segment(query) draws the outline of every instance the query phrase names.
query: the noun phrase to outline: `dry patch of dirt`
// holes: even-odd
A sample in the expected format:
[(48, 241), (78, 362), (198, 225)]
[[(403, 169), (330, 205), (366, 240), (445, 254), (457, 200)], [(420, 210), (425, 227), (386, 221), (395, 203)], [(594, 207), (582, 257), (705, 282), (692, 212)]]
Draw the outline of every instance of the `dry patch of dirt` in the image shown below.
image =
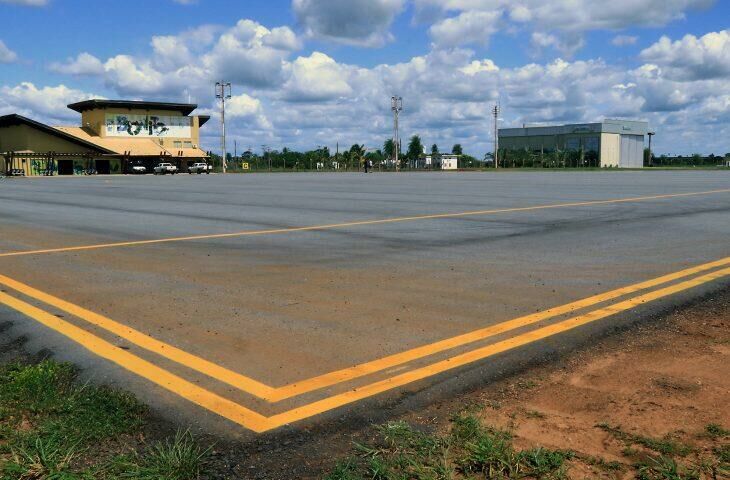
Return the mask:
[[(727, 429), (730, 425), (730, 295), (724, 291), (717, 298), (671, 314), (667, 320), (648, 327), (638, 327), (574, 355), (558, 367), (537, 368), (500, 386), (476, 394), (480, 405), (486, 405), (477, 414), (484, 423), (513, 432), (516, 446), (522, 448), (540, 446), (577, 452), (570, 472), (571, 478), (635, 478), (639, 473), (637, 465), (663, 456), (700, 470), (718, 459), (718, 448), (728, 450)], [(714, 471), (715, 478), (727, 478), (728, 472)], [(713, 478), (712, 468), (706, 470), (707, 478)]]

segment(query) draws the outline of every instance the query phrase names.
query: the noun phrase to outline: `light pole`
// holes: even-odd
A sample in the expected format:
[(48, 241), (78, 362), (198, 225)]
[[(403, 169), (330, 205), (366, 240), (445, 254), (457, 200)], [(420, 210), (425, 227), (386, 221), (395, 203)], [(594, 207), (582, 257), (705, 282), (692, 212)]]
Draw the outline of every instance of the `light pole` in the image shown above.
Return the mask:
[(495, 169), (498, 169), (498, 158), (499, 144), (498, 129), (498, 125), (500, 110), (500, 105), (496, 104), (494, 107), (492, 112), (494, 117), (494, 157)]
[(269, 153), (269, 149), (268, 145), (262, 145), (262, 153), (264, 157), (264, 160), (268, 162), (268, 167), (270, 173), (272, 170), (271, 156), (267, 153)]
[(399, 115), (403, 108), (403, 102), (402, 97), (398, 96), (393, 96), (391, 99), (391, 108), (394, 114), (394, 135), (393, 140), (394, 156), (396, 168), (396, 172), (400, 169), (399, 162), (399, 149), (400, 145), (399, 130)]
[(648, 132), (649, 142), (648, 163), (648, 167), (653, 167), (652, 150), (652, 137), (657, 133), (655, 132), (650, 132), (652, 131)]
[(221, 100), (221, 120), (222, 134), (221, 138), (222, 158), (222, 173), (226, 174), (226, 136), (225, 113), (225, 106), (226, 100), (231, 98), (231, 82), (216, 82), (215, 86), (216, 98)]

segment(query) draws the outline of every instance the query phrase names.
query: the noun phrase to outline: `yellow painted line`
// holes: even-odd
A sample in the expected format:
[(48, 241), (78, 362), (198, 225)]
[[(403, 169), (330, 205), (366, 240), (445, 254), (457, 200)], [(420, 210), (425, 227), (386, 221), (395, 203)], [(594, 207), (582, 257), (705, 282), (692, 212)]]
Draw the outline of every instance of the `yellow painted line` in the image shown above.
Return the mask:
[(0, 274), (0, 284), (36, 300), (52, 306), (103, 329), (140, 347), (261, 399), (273, 403), (365, 376), (461, 346), (485, 339), (623, 296), (674, 281), (712, 269), (730, 265), (730, 257), (718, 260), (624, 287), (494, 325), (351, 367), (306, 379), (281, 387), (275, 388), (177, 348), (109, 318), (39, 290)]
[(111, 319), (41, 291), (0, 274), (0, 285), (4, 285), (25, 295), (45, 303), (84, 320), (136, 345), (161, 356), (261, 398), (265, 398), (273, 392), (272, 388), (258, 381), (232, 371), (161, 341)]
[(727, 193), (730, 193), (729, 189), (698, 192), (659, 195), (618, 199), (553, 204), (511, 208), (421, 215), (347, 222), (331, 224), (261, 230), (254, 230), (226, 233), (197, 235), (145, 240), (117, 242), (101, 244), (74, 246), (46, 249), (0, 253), (0, 257), (10, 257), (80, 251), (161, 244), (166, 243), (265, 235), (327, 230), (340, 228), (426, 220), (489, 215), (518, 212), (577, 207), (641, 202), (655, 200)]
[(730, 264), (730, 257), (694, 267), (646, 281), (590, 297), (543, 311), (521, 317), (451, 338), (439, 341), (379, 359), (297, 382), (277, 389), (266, 398), (273, 402), (279, 401), (330, 386), (400, 365), (438, 353), (504, 333), (620, 297), (632, 293), (654, 287), (692, 275)]
[(47, 312), (4, 293), (0, 292), (0, 303), (16, 310), (74, 341), (93, 353), (112, 362), (150, 381), (187, 400), (255, 432), (260, 433), (302, 420), (447, 371), (547, 338), (634, 308), (640, 305), (702, 285), (730, 275), (730, 268), (726, 268), (657, 290), (538, 329), (398, 375), (271, 416), (266, 417), (177, 376)]
[(702, 285), (730, 275), (730, 267), (698, 277), (655, 291), (551, 325), (534, 330), (491, 345), (458, 355), (448, 359), (380, 381), (364, 386), (272, 416), (269, 420), (275, 428), (302, 420), (375, 395), (484, 359), (576, 328), (636, 307), (640, 305)]
[(129, 371), (134, 373), (183, 398), (255, 432), (262, 432), (274, 428), (267, 418), (236, 403), (219, 396), (130, 353), (82, 329), (36, 307), (8, 295), (0, 291), (0, 303), (16, 310), (74, 341), (93, 353), (114, 363)]

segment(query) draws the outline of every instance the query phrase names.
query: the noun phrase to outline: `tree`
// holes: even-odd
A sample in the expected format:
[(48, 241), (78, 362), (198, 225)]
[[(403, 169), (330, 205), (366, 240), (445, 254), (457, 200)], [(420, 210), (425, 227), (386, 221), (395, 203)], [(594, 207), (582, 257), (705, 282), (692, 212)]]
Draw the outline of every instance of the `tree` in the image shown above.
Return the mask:
[(375, 167), (379, 167), (385, 159), (382, 151), (381, 150), (377, 150), (373, 152), (369, 152), (365, 155), (365, 159), (373, 162), (373, 166)]
[(648, 166), (653, 165), (656, 158), (656, 156), (653, 151), (652, 153), (651, 151), (651, 160), (649, 157), (650, 152), (648, 148), (645, 148), (644, 151), (644, 157), (643, 155), (644, 161), (644, 166)]
[(356, 163), (358, 170), (362, 166), (362, 162), (366, 152), (365, 145), (353, 144), (350, 149), (350, 157), (354, 164)]
[(462, 155), (463, 153), (463, 149), (461, 145), (462, 144), (455, 144), (452, 149), (452, 154), (457, 155)]
[(407, 153), (407, 158), (410, 160), (415, 162), (419, 158), (420, 158), (423, 153), (423, 147), (420, 136), (416, 135), (413, 135), (410, 140)]
[(386, 157), (391, 159), (394, 158), (395, 152), (394, 143), (393, 139), (388, 139), (384, 142), (383, 149), (383, 153)]
[(431, 151), (432, 155), (438, 155), (439, 153), (439, 149), (437, 144), (433, 144), (431, 148)]
[(341, 160), (340, 164), (338, 166), (339, 169), (342, 169), (344, 166), (344, 169), (348, 170), (350, 165), (351, 159), (351, 152), (346, 150), (338, 156)]

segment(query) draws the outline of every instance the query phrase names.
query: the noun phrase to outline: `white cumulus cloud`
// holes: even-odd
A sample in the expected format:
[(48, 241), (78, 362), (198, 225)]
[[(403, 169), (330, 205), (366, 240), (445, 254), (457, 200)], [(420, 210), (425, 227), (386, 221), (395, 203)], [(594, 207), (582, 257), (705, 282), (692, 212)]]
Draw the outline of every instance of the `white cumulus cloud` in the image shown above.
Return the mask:
[(465, 11), (454, 17), (444, 19), (430, 27), (430, 34), (436, 44), (440, 46), (452, 47), (461, 45), (472, 44), (478, 44), (485, 45), (488, 43), (490, 36), (498, 30), (498, 23), (501, 16), (501, 11)]
[(17, 61), (18, 57), (16, 53), (6, 46), (6, 44), (0, 39), (0, 63), (12, 63)]
[[(716, 0), (616, 0), (609, 2), (602, 0), (460, 0), (414, 0), (416, 20), (454, 27), (460, 24), (468, 27), (467, 19), (480, 15), (486, 20), (491, 16), (501, 18), (501, 23), (497, 23), (500, 30), (527, 28), (551, 40), (551, 46), (567, 53), (570, 44), (580, 40), (581, 33), (593, 30), (619, 30), (634, 26), (659, 26), (684, 18), (688, 11), (710, 7)], [(437, 42), (440, 34), (452, 33), (445, 37), (450, 40), (450, 45), (474, 43), (476, 33), (467, 28), (460, 43), (453, 27), (444, 32), (432, 29), (432, 36)], [(493, 33), (496, 24), (493, 19), (485, 22), (483, 37)]]
[(346, 68), (338, 64), (334, 59), (320, 52), (313, 52), (310, 56), (297, 58), (290, 66), (291, 71), (289, 79), (284, 86), (285, 95), (289, 100), (298, 101), (326, 101), (350, 95), (354, 92), (347, 81), (347, 75)]
[(18, 85), (0, 87), (0, 101), (8, 105), (8, 110), (31, 116), (39, 115), (46, 119), (75, 118), (77, 114), (67, 108), (68, 104), (92, 98), (101, 98), (100, 96), (85, 92), (62, 85), (54, 86), (46, 86), (39, 88), (31, 82), (23, 82)]
[(711, 32), (699, 38), (693, 35), (686, 35), (680, 40), (673, 41), (668, 37), (664, 36), (656, 43), (641, 52), (642, 59), (663, 69), (667, 77), (679, 80), (692, 80), (730, 77), (730, 29), (717, 32)]
[(74, 75), (100, 75), (104, 73), (104, 65), (98, 58), (86, 52), (82, 52), (75, 58), (70, 58), (64, 63), (56, 62), (52, 63), (49, 67), (50, 70), (58, 73)]

